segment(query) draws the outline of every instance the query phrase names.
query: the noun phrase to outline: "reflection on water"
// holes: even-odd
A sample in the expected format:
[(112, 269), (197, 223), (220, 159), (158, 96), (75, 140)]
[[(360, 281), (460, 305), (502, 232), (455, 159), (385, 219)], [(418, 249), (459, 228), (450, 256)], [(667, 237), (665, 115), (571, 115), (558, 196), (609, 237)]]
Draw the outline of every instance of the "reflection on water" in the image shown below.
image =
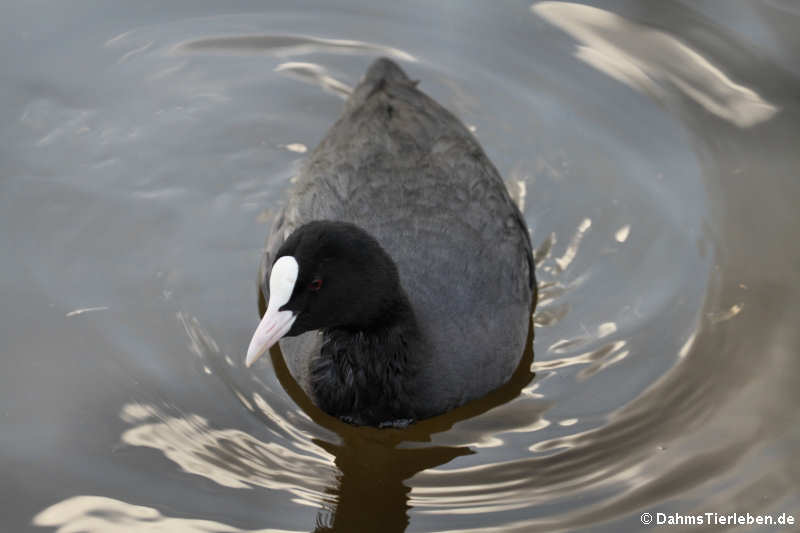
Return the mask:
[(713, 325), (714, 324), (729, 320), (737, 315), (741, 312), (743, 308), (743, 304), (740, 303), (732, 305), (730, 308), (724, 310), (713, 312), (709, 312), (707, 315)]
[(134, 532), (169, 533), (289, 533), (289, 530), (265, 529), (249, 530), (241, 529), (215, 521), (164, 516), (157, 510), (150, 507), (134, 505), (107, 497), (83, 495), (69, 498), (42, 511), (34, 517), (33, 524), (42, 527), (53, 527), (57, 533), (121, 533)]
[[(318, 448), (315, 455), (299, 453), (273, 442), (263, 442), (240, 430), (211, 428), (208, 421), (197, 415), (167, 416), (156, 407), (139, 404), (129, 404), (123, 407), (121, 418), (130, 423), (136, 423), (135, 427), (124, 432), (121, 437), (122, 442), (129, 445), (149, 447), (162, 451), (164, 455), (181, 467), (183, 471), (205, 477), (225, 487), (242, 488), (257, 486), (266, 488), (287, 490), (303, 501), (318, 505), (322, 503), (317, 496), (336, 478), (331, 459), (325, 457)], [(262, 398), (258, 397), (257, 405), (266, 405)]]
[(291, 143), (286, 145), (285, 144), (285, 148), (290, 151), (297, 153), (306, 153), (307, 151), (307, 146), (301, 143)]
[(591, 229), (592, 222), (590, 218), (585, 218), (579, 225), (576, 232), (563, 254), (560, 258), (555, 259), (556, 264), (561, 271), (566, 269), (574, 259), (577, 253), (579, 245), (587, 230)]
[(353, 88), (337, 80), (330, 75), (328, 73), (324, 67), (312, 63), (298, 62), (286, 62), (281, 64), (274, 68), (275, 72), (285, 73), (301, 81), (314, 84), (345, 99), (349, 96)]
[(81, 315), (85, 313), (100, 311), (104, 311), (110, 308), (106, 306), (97, 306), (93, 307), (81, 308), (70, 311), (65, 314), (65, 317), (69, 317)]
[(291, 35), (237, 35), (233, 36), (204, 38), (181, 43), (174, 47), (174, 53), (197, 52), (226, 52), (230, 53), (253, 52), (265, 52), (280, 57), (292, 57), (320, 53), (341, 53), (350, 55), (361, 54), (370, 56), (379, 55), (389, 56), (402, 61), (413, 62), (417, 61), (414, 56), (404, 51), (386, 46), (353, 40), (337, 39), (327, 39), (309, 36)]
[(549, 22), (562, 28), (582, 43), (575, 52), (576, 57), (623, 83), (656, 96), (662, 100), (669, 100), (669, 91), (658, 82), (669, 82), (708, 111), (742, 128), (751, 127), (770, 118), (778, 111), (777, 107), (765, 101), (752, 89), (734, 82), (705, 57), (668, 33), (639, 25), (611, 12), (581, 4), (548, 1), (535, 4), (531, 7), (532, 11)]
[(626, 224), (619, 229), (615, 233), (615, 238), (617, 242), (621, 243), (625, 242), (628, 238), (630, 234), (630, 228), (631, 228), (630, 224)]
[[(0, 508), (8, 531), (473, 531), (638, 530), (640, 512), (790, 512), (800, 510), (797, 418), (800, 252), (796, 242), (799, 153), (786, 140), (800, 137), (795, 65), (781, 65), (797, 23), (787, 1), (690, 5), (686, 3), (548, 2), (500, 8), (480, 2), (362, 5), (224, 5), (179, 0), (160, 10), (129, 2), (102, 11), (78, 1), (68, 9), (27, 2), (2, 15), (6, 80), (0, 95), (0, 228), (0, 249), (15, 251), (0, 262), (0, 348), (4, 349), (0, 377)], [(267, 227), (303, 157), (340, 113), (342, 102), (374, 54), (400, 60), (425, 91), (459, 113), (493, 158), (530, 227), (539, 282), (539, 300), (525, 357), (508, 385), (462, 408), (403, 430), (350, 427), (318, 410), (294, 382), (277, 350), (270, 368), (248, 371), (240, 363), (257, 317), (254, 272)], [(774, 39), (760, 49), (764, 28)]]

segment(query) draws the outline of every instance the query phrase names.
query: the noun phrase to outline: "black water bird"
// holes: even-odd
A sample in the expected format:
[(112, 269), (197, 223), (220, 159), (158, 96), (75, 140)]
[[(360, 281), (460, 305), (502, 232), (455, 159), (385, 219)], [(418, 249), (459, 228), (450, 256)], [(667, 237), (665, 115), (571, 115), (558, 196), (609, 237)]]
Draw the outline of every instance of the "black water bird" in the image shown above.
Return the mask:
[(384, 58), (375, 61), (347, 101), (345, 111), (306, 161), (272, 227), (259, 270), (259, 284), (268, 307), (251, 341), (246, 360), (248, 366), (279, 340), (289, 370), (314, 403), (324, 411), (356, 425), (399, 426), (448, 411), (499, 387), (510, 378), (523, 352), (536, 295), (536, 283), (528, 228), (498, 173), (474, 137), (456, 117), (419, 90), (396, 63)]

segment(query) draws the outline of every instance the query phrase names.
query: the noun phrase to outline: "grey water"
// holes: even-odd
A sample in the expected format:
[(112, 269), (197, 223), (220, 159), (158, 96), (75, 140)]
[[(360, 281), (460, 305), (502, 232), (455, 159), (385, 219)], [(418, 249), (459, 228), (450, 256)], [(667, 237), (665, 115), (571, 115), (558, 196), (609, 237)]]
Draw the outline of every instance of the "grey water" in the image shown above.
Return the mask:
[[(0, 531), (119, 532), (154, 531), (638, 531), (642, 513), (791, 515), (800, 521), (800, 240), (800, 6), (794, 0), (530, 2), (280, 2), (187, 0), (113, 3), (39, 0), (0, 5)], [(242, 360), (258, 316), (256, 274), (261, 246), (301, 160), (339, 115), (346, 95), (376, 56), (389, 56), (470, 127), (502, 174), (530, 227), (541, 291), (528, 350), (511, 383), (480, 401), (401, 431), (354, 428), (320, 413), (292, 381), (278, 352), (248, 370)], [(707, 526), (687, 525), (670, 530), (707, 530)]]

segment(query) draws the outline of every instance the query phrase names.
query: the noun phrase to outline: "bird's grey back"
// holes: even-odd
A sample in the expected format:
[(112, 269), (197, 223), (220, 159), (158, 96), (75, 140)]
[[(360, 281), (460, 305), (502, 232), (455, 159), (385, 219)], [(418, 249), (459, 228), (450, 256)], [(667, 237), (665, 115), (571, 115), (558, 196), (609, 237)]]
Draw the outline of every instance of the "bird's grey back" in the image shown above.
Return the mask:
[[(473, 136), (456, 117), (421, 92), (395, 63), (383, 58), (375, 61), (348, 101), (344, 113), (307, 160), (268, 239), (266, 267), (282, 242), (295, 228), (311, 220), (340, 220), (355, 223), (373, 235), (393, 258), (424, 335), (432, 348), (430, 378), (448, 389), (435, 391), (438, 400), (456, 405), (486, 391), (486, 382), (499, 386), (510, 376), (523, 350), (535, 284), (530, 241), (524, 220), (509, 196), (502, 179)], [(282, 342), (288, 365), (300, 383), (306, 390), (304, 361), (318, 344), (312, 333)]]

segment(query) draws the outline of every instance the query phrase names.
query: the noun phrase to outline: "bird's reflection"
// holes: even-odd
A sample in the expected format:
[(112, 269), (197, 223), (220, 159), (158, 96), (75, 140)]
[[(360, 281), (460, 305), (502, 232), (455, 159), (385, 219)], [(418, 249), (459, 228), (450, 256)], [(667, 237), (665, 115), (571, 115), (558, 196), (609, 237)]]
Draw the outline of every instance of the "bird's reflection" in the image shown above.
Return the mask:
[[(333, 456), (339, 472), (336, 483), (327, 489), (336, 501), (334, 509), (321, 511), (318, 515), (316, 531), (404, 531), (408, 524), (408, 498), (410, 489), (404, 482), (417, 473), (446, 463), (457, 457), (474, 453), (468, 445), (452, 446), (413, 446), (413, 443), (429, 442), (434, 434), (446, 431), (458, 422), (484, 413), (515, 398), (533, 378), (532, 366), (533, 358), (532, 344), (533, 328), (531, 323), (525, 352), (512, 377), (506, 384), (483, 397), (442, 415), (418, 422), (404, 429), (382, 429), (350, 426), (325, 413), (313, 404), (291, 375), (278, 349), (271, 350), (272, 363), (280, 383), (295, 402), (315, 422), (339, 435), (342, 442), (335, 444), (318, 439), (313, 441)], [(260, 298), (259, 307), (263, 311), (263, 302)]]

